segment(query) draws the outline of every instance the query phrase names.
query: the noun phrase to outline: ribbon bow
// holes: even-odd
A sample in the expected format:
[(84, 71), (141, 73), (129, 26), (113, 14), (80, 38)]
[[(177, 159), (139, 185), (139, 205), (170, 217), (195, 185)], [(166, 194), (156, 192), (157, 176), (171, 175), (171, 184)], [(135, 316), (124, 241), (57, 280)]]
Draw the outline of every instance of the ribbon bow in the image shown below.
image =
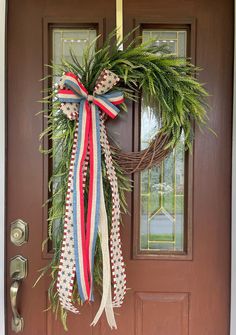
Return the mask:
[[(90, 95), (78, 77), (72, 73), (66, 73), (60, 80), (58, 98), (61, 103), (61, 109), (70, 120), (75, 120), (76, 124), (72, 149), (65, 208), (64, 236), (62, 246), (58, 276), (57, 287), (62, 307), (75, 313), (79, 311), (72, 305), (72, 295), (76, 273), (79, 294), (82, 302), (94, 300), (93, 293), (93, 277), (95, 248), (98, 234), (99, 232), (103, 259), (103, 294), (100, 307), (92, 324), (95, 325), (105, 309), (108, 322), (111, 328), (116, 328), (116, 323), (114, 318), (113, 307), (120, 306), (123, 300), (126, 289), (124, 267), (120, 244), (119, 229), (119, 218), (120, 214), (118, 186), (104, 124), (104, 113), (113, 119), (120, 112), (116, 106), (124, 101), (122, 92), (116, 91), (108, 93), (119, 80), (118, 76), (107, 70), (103, 70), (97, 81), (93, 94)], [(111, 255), (109, 251), (107, 217), (104, 196), (101, 167), (101, 152), (103, 148), (108, 178), (111, 186), (113, 207), (110, 243)], [(88, 163), (89, 165), (89, 185), (87, 207), (84, 201), (84, 192)], [(115, 290), (112, 304), (110, 260), (112, 264), (112, 273)], [(85, 208), (87, 208), (86, 219), (85, 218)]]

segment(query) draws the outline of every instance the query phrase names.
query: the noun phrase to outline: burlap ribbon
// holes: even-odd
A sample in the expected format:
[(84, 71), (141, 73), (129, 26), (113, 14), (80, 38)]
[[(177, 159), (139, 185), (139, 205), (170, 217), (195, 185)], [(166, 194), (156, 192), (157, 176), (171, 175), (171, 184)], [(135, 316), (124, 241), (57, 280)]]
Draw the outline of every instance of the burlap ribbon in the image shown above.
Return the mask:
[[(119, 80), (115, 74), (107, 70), (103, 70), (97, 82), (92, 95), (90, 95), (78, 77), (72, 73), (67, 73), (60, 79), (60, 89), (58, 93), (58, 98), (61, 103), (61, 109), (70, 120), (75, 120), (76, 124), (72, 149), (65, 208), (65, 216), (64, 231), (58, 276), (57, 286), (60, 302), (62, 307), (75, 313), (79, 312), (72, 302), (73, 289), (76, 277), (80, 297), (82, 302), (93, 301), (93, 280), (95, 245), (99, 233), (103, 260), (103, 293), (100, 307), (91, 325), (96, 324), (105, 309), (108, 322), (111, 328), (116, 328), (113, 307), (119, 307), (122, 303), (126, 289), (126, 283), (123, 259), (121, 250), (119, 230), (120, 220), (120, 204), (117, 180), (104, 124), (104, 113), (114, 119), (120, 111), (115, 105), (123, 103), (123, 94), (118, 91), (110, 91)], [(109, 245), (107, 216), (104, 196), (101, 166), (101, 150), (103, 150), (108, 178), (110, 182), (112, 194), (112, 217), (109, 254)], [(87, 207), (85, 204), (84, 193), (88, 163), (89, 165), (89, 186)], [(114, 284), (113, 304), (111, 289), (111, 272)], [(85, 208), (87, 208), (86, 219), (85, 216)]]

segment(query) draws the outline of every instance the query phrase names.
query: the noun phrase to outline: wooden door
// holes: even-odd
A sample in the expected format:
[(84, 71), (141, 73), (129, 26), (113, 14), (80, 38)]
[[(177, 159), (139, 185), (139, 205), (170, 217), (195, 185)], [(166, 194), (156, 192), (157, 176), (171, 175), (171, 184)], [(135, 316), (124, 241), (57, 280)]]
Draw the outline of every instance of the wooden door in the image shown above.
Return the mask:
[[(233, 65), (233, 1), (189, 0), (174, 1), (170, 0), (125, 0), (123, 10), (125, 33), (138, 24), (144, 39), (151, 35), (157, 38), (157, 43), (169, 43), (172, 53), (190, 55), (194, 63), (204, 69), (199, 77), (210, 93), (209, 123), (218, 136), (214, 136), (209, 132), (202, 133), (197, 129), (192, 155), (174, 153), (159, 169), (132, 176), (134, 183), (133, 191), (127, 197), (130, 215), (124, 216), (124, 225), (122, 229), (123, 250), (126, 264), (128, 292), (123, 306), (117, 313), (118, 334), (145, 335), (229, 335), (230, 280), (230, 197), (231, 163), (232, 71)], [(17, 304), (25, 323), (23, 334), (28, 335), (36, 334), (55, 335), (66, 334), (59, 322), (54, 320), (54, 316), (48, 311), (47, 290), (49, 279), (44, 277), (36, 287), (32, 287), (38, 275), (37, 270), (47, 265), (51, 254), (49, 245), (43, 253), (40, 247), (47, 233), (47, 216), (42, 204), (47, 196), (48, 162), (38, 151), (38, 135), (43, 129), (43, 119), (35, 116), (40, 107), (42, 84), (39, 80), (45, 73), (44, 64), (56, 57), (59, 46), (55, 46), (57, 32), (63, 39), (74, 40), (70, 32), (75, 32), (78, 40), (82, 30), (89, 40), (89, 33), (107, 35), (115, 26), (115, 1), (76, 1), (10, 0), (8, 4), (7, 35), (7, 195), (6, 211), (7, 245), (6, 259), (7, 293), (7, 324), (8, 334), (13, 334), (11, 327), (12, 313), (8, 297), (11, 280), (9, 276), (9, 263), (11, 258), (19, 254), (28, 259), (28, 274), (20, 289)], [(130, 105), (128, 114), (113, 122), (111, 128), (117, 140), (125, 150), (137, 150), (141, 145), (148, 120), (143, 105)], [(84, 305), (79, 316), (70, 315), (68, 320), (69, 334), (111, 334), (104, 317), (95, 328), (89, 326), (97, 307)], [(10, 242), (10, 224), (17, 219), (22, 219), (29, 224), (29, 238), (27, 243), (17, 247)]]

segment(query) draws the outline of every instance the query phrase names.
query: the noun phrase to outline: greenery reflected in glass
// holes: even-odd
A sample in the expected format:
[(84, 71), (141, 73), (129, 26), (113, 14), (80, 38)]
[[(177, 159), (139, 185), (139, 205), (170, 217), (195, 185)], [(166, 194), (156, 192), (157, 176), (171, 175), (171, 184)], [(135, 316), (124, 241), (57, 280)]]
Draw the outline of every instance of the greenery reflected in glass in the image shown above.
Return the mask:
[[(154, 167), (141, 173), (141, 205), (140, 212), (141, 216), (140, 223), (140, 246), (141, 250), (165, 251), (184, 251), (184, 162), (185, 160), (184, 137), (182, 141), (158, 167)], [(186, 31), (154, 31), (146, 30), (142, 33), (144, 42), (151, 38), (156, 40), (154, 43), (167, 46), (170, 53), (176, 56), (182, 57), (186, 57)], [(146, 148), (160, 127), (159, 121), (157, 115), (152, 107), (148, 107), (142, 104), (141, 113), (141, 149)]]

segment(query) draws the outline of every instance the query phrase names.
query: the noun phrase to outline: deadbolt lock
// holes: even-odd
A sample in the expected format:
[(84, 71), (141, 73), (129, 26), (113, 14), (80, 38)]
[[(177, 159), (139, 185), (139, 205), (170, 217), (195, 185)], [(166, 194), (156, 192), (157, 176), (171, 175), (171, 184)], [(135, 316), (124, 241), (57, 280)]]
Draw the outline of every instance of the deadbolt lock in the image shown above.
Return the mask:
[(22, 220), (20, 219), (17, 220), (11, 223), (10, 236), (11, 241), (14, 245), (19, 246), (20, 246), (28, 241), (28, 224)]

